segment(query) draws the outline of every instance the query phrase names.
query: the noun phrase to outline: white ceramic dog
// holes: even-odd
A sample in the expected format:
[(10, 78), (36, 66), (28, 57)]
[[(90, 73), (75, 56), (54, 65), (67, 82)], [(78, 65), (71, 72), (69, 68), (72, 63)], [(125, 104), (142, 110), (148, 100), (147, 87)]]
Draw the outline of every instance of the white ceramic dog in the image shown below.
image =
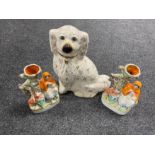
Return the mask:
[(54, 54), (53, 63), (54, 70), (57, 75), (59, 78), (59, 90), (60, 94), (62, 94), (68, 91), (73, 91), (73, 92), (76, 96), (83, 97), (94, 97), (97, 93), (103, 91), (105, 87), (106, 88), (110, 86), (110, 84), (109, 77), (105, 75), (98, 75), (98, 72), (93, 62), (86, 56), (85, 55), (87, 51), (89, 39), (87, 32), (83, 32), (72, 26), (68, 25), (55, 29), (51, 29), (49, 33), (50, 44), (51, 50)]

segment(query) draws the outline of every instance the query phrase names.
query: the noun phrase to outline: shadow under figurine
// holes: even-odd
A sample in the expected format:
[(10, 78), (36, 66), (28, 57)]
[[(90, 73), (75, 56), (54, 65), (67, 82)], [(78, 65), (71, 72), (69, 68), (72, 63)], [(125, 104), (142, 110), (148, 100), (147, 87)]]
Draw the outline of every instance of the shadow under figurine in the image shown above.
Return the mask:
[(22, 84), (19, 84), (19, 89), (20, 89), (30, 97), (28, 101), (29, 108), (35, 113), (39, 113), (43, 112), (52, 108), (59, 103), (60, 99), (59, 100), (58, 87), (56, 83), (56, 82), (48, 72), (44, 72), (42, 75), (42, 77), (39, 81), (38, 76), (41, 72), (41, 67), (35, 64), (29, 64), (31, 65), (27, 65), (24, 69), (24, 73), (20, 74), (20, 78), (25, 79), (27, 80)]
[(137, 65), (133, 64), (128, 64), (124, 66), (119, 66), (119, 68), (121, 71), (121, 73), (119, 74), (111, 74), (113, 78), (113, 86), (109, 88), (108, 88), (103, 92), (101, 100), (102, 100), (102, 102), (105, 106), (113, 111), (118, 114), (123, 115), (127, 114), (132, 108), (138, 104), (138, 102), (140, 94), (140, 90), (142, 86), (142, 83), (139, 81), (134, 79), (139, 77), (141, 74), (140, 68)]

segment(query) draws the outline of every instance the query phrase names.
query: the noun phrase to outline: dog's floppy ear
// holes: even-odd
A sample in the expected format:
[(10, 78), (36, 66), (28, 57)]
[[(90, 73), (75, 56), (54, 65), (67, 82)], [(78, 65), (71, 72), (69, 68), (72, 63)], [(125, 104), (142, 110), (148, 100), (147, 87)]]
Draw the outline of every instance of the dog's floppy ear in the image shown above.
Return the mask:
[(84, 32), (81, 32), (81, 45), (80, 49), (79, 58), (82, 59), (83, 57), (87, 52), (88, 47), (89, 39), (88, 33)]
[(56, 34), (56, 29), (51, 29), (49, 32), (49, 39), (51, 51), (55, 54), (57, 53), (56, 42), (56, 37), (55, 32)]

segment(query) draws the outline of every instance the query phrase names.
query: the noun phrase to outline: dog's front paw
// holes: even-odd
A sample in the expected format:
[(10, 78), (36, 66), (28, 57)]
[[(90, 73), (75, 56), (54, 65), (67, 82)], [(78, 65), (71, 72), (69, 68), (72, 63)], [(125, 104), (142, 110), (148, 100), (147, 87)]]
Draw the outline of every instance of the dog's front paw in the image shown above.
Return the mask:
[(66, 93), (67, 91), (67, 90), (59, 86), (59, 93), (62, 94)]
[(67, 91), (63, 84), (62, 85), (61, 81), (59, 81), (59, 93), (62, 94), (66, 93)]

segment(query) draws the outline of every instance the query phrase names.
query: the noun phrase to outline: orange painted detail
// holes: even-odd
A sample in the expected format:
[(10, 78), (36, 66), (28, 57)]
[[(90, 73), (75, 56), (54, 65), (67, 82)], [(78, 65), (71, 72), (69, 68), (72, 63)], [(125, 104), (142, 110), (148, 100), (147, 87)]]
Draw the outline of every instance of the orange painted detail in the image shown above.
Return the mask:
[(114, 88), (112, 87), (110, 88), (106, 88), (105, 91), (108, 95), (117, 96), (118, 94)]
[(139, 86), (137, 87), (142, 88), (142, 83), (139, 81), (134, 81), (134, 85)]
[(138, 86), (135, 88), (134, 87), (134, 91), (137, 97), (138, 100), (140, 95), (140, 90), (142, 87), (142, 83), (139, 81), (134, 81), (134, 86)]
[(137, 67), (133, 65), (129, 65), (127, 68), (127, 72), (131, 75), (135, 75), (139, 74), (140, 70), (139, 72), (139, 68), (137, 68)]
[(46, 91), (47, 91), (48, 87), (48, 84), (55, 84), (56, 82), (53, 78), (48, 72), (44, 72), (42, 75), (42, 77), (39, 82), (39, 86), (41, 90)]
[(124, 96), (128, 95), (131, 91), (132, 89), (133, 91), (133, 84), (131, 83), (127, 83), (121, 90), (121, 91)]
[(35, 99), (36, 98), (32, 97), (28, 100), (28, 104), (30, 105), (34, 105), (36, 102), (35, 103)]
[(140, 94), (140, 90), (142, 86), (142, 83), (139, 81), (134, 81), (133, 85), (132, 83), (128, 83), (123, 87), (121, 91), (124, 96), (128, 95), (132, 90), (135, 94), (137, 98), (138, 101)]
[(39, 72), (39, 67), (36, 65), (31, 65), (25, 68), (26, 75), (27, 74), (29, 75), (36, 74)]

